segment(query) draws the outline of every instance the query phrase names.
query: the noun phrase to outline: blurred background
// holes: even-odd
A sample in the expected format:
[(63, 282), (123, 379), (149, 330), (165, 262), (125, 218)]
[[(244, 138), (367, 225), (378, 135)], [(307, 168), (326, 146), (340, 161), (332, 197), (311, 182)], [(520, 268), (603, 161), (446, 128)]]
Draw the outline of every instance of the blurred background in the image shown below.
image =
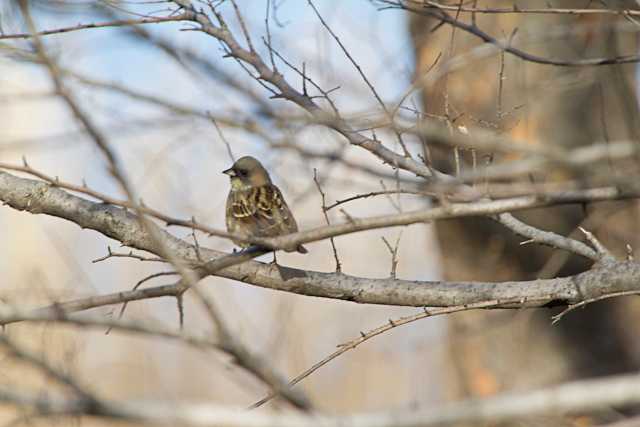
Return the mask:
[[(48, 53), (59, 63), (66, 83), (107, 136), (144, 203), (174, 217), (195, 219), (215, 228), (224, 228), (224, 209), (229, 179), (220, 172), (244, 154), (260, 158), (286, 197), (302, 229), (324, 225), (321, 198), (313, 179), (315, 170), (329, 204), (353, 195), (403, 186), (421, 187), (413, 175), (396, 171), (324, 127), (308, 124), (298, 106), (275, 98), (232, 59), (225, 58), (220, 43), (184, 22), (75, 31), (42, 37)], [(385, 2), (316, 0), (313, 4), (387, 104), (398, 103), (417, 76), (465, 54), (469, 65), (447, 74), (406, 98), (399, 114), (406, 121), (443, 120), (468, 129), (483, 128), (530, 143), (572, 147), (610, 140), (639, 139), (636, 65), (561, 68), (534, 64), (509, 55), (472, 56), (482, 41), (426, 16), (385, 8)], [(551, 327), (551, 310), (468, 313), (426, 320), (396, 329), (341, 356), (298, 385), (319, 409), (332, 413), (418, 408), (464, 397), (488, 395), (574, 379), (637, 370), (640, 363), (637, 323), (640, 305), (627, 299), (591, 305)], [(261, 398), (268, 389), (220, 353), (192, 349), (167, 341), (53, 325), (18, 324), (7, 327), (8, 334), (66, 369), (89, 388), (110, 399), (155, 398), (246, 406)], [(343, 273), (366, 277), (389, 277), (393, 258), (381, 237), (399, 244), (397, 278), (419, 280), (518, 280), (574, 274), (589, 267), (581, 260), (534, 245), (519, 246), (520, 239), (488, 219), (467, 219), (357, 233), (335, 239)], [(125, 258), (92, 263), (120, 244), (60, 219), (26, 214), (4, 207), (0, 209), (0, 271), (5, 282), (0, 295), (4, 303), (27, 307), (127, 289), (162, 267)], [(35, 62), (30, 40), (0, 38), (0, 163), (22, 164), (24, 156), (34, 170), (123, 199), (108, 171), (104, 159), (54, 91), (48, 71)], [(334, 350), (336, 346), (396, 317), (416, 313), (416, 309), (361, 305), (281, 293), (209, 276), (199, 287), (214, 298), (239, 340), (271, 361), (276, 370), (290, 379)], [(285, 64), (286, 59), (327, 91), (342, 115), (363, 129), (383, 117), (381, 107), (351, 62), (306, 2), (294, 0), (237, 1), (258, 53), (268, 62), (267, 36), (278, 55), (273, 61), (294, 87), (301, 88), (301, 76)], [(617, 15), (476, 14), (477, 25), (497, 38), (510, 38), (519, 47), (542, 56), (569, 60), (637, 53), (637, 25)], [(578, 238), (579, 224), (595, 232), (612, 251), (624, 256), (626, 243), (637, 247), (638, 206), (634, 201), (532, 211), (520, 217), (534, 225)], [(167, 16), (176, 7), (170, 2), (98, 0), (31, 0), (30, 5), (37, 30), (149, 16)], [(393, 195), (358, 200), (328, 211), (332, 221), (424, 208), (431, 202), (422, 196)], [(428, 157), (438, 169), (454, 173), (456, 155), (465, 169), (474, 161), (509, 162), (513, 157), (432, 147), (415, 137), (405, 138), (412, 155)], [(596, 170), (538, 170), (525, 177), (525, 183), (603, 182), (615, 172), (604, 163)], [(130, 303), (124, 317), (150, 320), (179, 329), (175, 300), (167, 298)], [(336, 270), (329, 241), (308, 244), (309, 255), (277, 254), (282, 265), (318, 271)], [(46, 390), (46, 380), (6, 358), (2, 381), (35, 390)], [(0, 29), (4, 35), (29, 32), (16, 2), (0, 0)], [(188, 293), (185, 302), (185, 329), (193, 332), (213, 329), (200, 307)], [(550, 7), (637, 8), (633, 1), (591, 4), (569, 0), (544, 2)], [(218, 7), (240, 41), (242, 32), (229, 1)], [(198, 234), (200, 245), (231, 252), (230, 241)], [(396, 152), (402, 152), (392, 131), (378, 128), (375, 135)], [(509, 1), (477, 1), (477, 8), (515, 5)], [(107, 318), (117, 316), (119, 307), (94, 310)], [(170, 228), (174, 235), (190, 240), (191, 229)], [(471, 13), (459, 13), (460, 21), (471, 22)], [(171, 283), (161, 277), (152, 284)]]

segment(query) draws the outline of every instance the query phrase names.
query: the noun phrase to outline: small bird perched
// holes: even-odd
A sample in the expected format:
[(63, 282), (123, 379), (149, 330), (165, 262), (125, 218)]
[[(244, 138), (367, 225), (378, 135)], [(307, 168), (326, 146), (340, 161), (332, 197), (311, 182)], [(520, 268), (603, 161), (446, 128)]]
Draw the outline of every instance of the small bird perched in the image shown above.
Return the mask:
[[(229, 232), (250, 237), (273, 237), (298, 232), (297, 224), (279, 189), (272, 183), (268, 173), (258, 160), (250, 156), (246, 156), (237, 160), (232, 167), (222, 172), (230, 176), (231, 187), (226, 204), (226, 225)], [(234, 240), (234, 243), (243, 248), (250, 246), (248, 242)], [(307, 249), (300, 245), (295, 249), (300, 253), (308, 253)]]

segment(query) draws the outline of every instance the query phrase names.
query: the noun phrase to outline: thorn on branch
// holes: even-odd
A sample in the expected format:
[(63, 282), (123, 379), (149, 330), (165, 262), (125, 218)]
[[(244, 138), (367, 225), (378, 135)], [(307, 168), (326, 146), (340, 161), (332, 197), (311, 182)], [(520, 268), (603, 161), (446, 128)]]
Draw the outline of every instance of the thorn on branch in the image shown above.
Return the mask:
[[(160, 272), (152, 274), (140, 280), (136, 283), (132, 289), (133, 292), (138, 289), (142, 284), (155, 278), (165, 276), (176, 275), (179, 273), (172, 271), (166, 272)], [(118, 316), (118, 320), (121, 320), (128, 305), (129, 301), (125, 301), (122, 305)], [(110, 327), (105, 331), (105, 335), (108, 335), (112, 329), (112, 327)]]
[(402, 234), (402, 232), (400, 232), (397, 238), (394, 246), (391, 245), (385, 237), (381, 237), (383, 241), (390, 253), (392, 257), (391, 264), (391, 269), (390, 276), (392, 279), (396, 279), (397, 266), (399, 261), (398, 256), (399, 245)]
[(590, 232), (581, 226), (578, 226), (579, 230), (584, 234), (586, 239), (597, 252), (601, 260), (615, 260), (615, 258), (603, 244), (596, 238), (594, 234)]
[[(321, 196), (321, 208), (327, 225), (330, 225), (330, 221), (327, 213), (328, 209), (326, 203), (326, 196), (321, 186), (320, 182), (318, 178), (317, 169), (314, 168), (314, 176), (313, 178), (317, 188)], [(336, 264), (336, 273), (341, 273), (341, 264), (336, 247), (334, 238), (330, 236), (330, 242)]]

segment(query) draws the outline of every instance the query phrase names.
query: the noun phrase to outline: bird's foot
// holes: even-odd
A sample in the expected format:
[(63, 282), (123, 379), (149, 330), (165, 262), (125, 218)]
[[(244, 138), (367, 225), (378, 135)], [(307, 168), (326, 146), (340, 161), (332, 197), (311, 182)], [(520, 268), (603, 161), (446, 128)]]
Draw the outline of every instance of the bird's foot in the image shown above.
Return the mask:
[(276, 252), (273, 252), (273, 259), (269, 264), (270, 267), (274, 266), (278, 267), (277, 259), (276, 254)]

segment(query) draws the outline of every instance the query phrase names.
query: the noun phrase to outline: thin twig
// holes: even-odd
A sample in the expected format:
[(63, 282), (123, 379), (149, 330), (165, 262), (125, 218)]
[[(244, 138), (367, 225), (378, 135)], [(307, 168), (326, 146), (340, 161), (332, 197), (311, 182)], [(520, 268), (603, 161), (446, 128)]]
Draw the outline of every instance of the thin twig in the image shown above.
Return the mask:
[(64, 385), (78, 395), (78, 397), (88, 402), (93, 402), (95, 399), (92, 394), (88, 392), (85, 388), (80, 386), (76, 380), (65, 374), (61, 370), (54, 367), (40, 357), (21, 347), (11, 340), (4, 333), (0, 335), (0, 344), (7, 348), (12, 355), (18, 359), (30, 364), (42, 371), (46, 375), (59, 383)]
[(235, 163), (235, 157), (232, 151), (231, 146), (229, 142), (225, 137), (221, 129), (216, 120), (216, 118), (211, 115), (210, 117), (213, 124), (221, 140), (225, 145), (227, 150), (227, 152), (232, 163)]
[(582, 256), (593, 261), (597, 261), (601, 258), (598, 253), (583, 243), (579, 241), (548, 231), (544, 231), (526, 224), (519, 220), (509, 213), (502, 213), (493, 218), (514, 232), (529, 239), (525, 243), (533, 242), (553, 247), (558, 249), (562, 249)]
[(90, 262), (95, 263), (104, 261), (108, 259), (118, 257), (134, 259), (141, 261), (148, 262), (161, 262), (166, 263), (167, 261), (161, 258), (157, 257), (146, 257), (141, 255), (135, 254), (131, 251), (127, 253), (122, 253), (112, 252), (110, 246), (107, 246), (108, 251), (107, 255), (95, 259)]
[[(265, 23), (267, 39), (267, 44), (270, 48), (272, 45), (272, 41), (269, 20), (269, 16), (271, 4), (271, 0), (267, 0), (266, 4), (265, 19)], [(269, 49), (269, 52), (271, 64), (274, 71), (278, 71), (275, 63), (273, 52), (273, 49)], [(304, 78), (303, 83), (304, 85)]]
[(403, 194), (420, 195), (420, 196), (435, 197), (436, 193), (432, 192), (415, 190), (401, 189), (397, 189), (395, 190), (391, 190), (373, 191), (368, 193), (360, 194), (355, 195), (344, 199), (338, 200), (332, 204), (326, 207), (327, 211), (332, 209), (338, 206), (355, 200), (383, 195)]
[(400, 240), (402, 235), (402, 230), (398, 235), (394, 246), (392, 246), (384, 236), (381, 237), (384, 243), (388, 249), (392, 257), (391, 264), (391, 268), (390, 277), (395, 280), (397, 277), (396, 273), (399, 260), (398, 259), (398, 253)]
[(273, 392), (280, 395), (295, 408), (305, 411), (312, 409), (312, 405), (310, 401), (302, 392), (291, 390), (287, 385), (286, 379), (282, 378), (271, 366), (264, 358), (249, 350), (249, 348), (236, 338), (235, 334), (226, 323), (213, 302), (208, 296), (197, 287), (194, 287), (193, 290), (217, 329), (219, 342), (219, 346), (234, 357), (238, 365), (251, 373), (271, 388)]
[[(150, 275), (138, 281), (131, 290), (136, 291), (140, 286), (149, 281), (159, 277), (164, 277), (168, 276), (177, 275), (178, 273), (174, 271), (169, 271), (165, 272), (157, 272)], [(125, 301), (122, 306), (118, 315), (119, 320), (123, 318), (126, 309), (128, 305), (129, 301)], [(108, 334), (112, 331), (110, 326), (105, 332), (105, 334)], [(179, 296), (175, 297), (179, 299)]]
[(555, 324), (561, 320), (565, 315), (574, 310), (578, 308), (583, 307), (594, 302), (617, 297), (633, 295), (637, 295), (640, 294), (640, 290), (633, 290), (627, 291), (616, 292), (588, 299), (575, 304), (570, 305), (563, 311), (556, 315), (552, 316), (552, 324)]
[[(380, 105), (388, 119), (391, 120), (392, 115), (380, 96), (374, 86), (369, 80), (360, 66), (355, 60), (346, 47), (339, 38), (325, 21), (312, 1), (313, 0), (306, 0), (311, 7), (323, 26), (333, 38), (339, 46), (345, 55), (356, 69), (359, 74), (374, 96), (376, 100)], [(402, 135), (398, 130), (394, 130), (396, 138), (402, 149), (405, 157), (411, 158), (411, 155), (403, 139)]]
[(13, 39), (30, 39), (36, 37), (41, 37), (55, 34), (59, 34), (91, 29), (115, 27), (132, 26), (147, 24), (153, 24), (169, 22), (177, 22), (184, 21), (186, 17), (185, 15), (172, 15), (174, 16), (160, 17), (152, 17), (140, 19), (115, 20), (107, 22), (99, 23), (80, 24), (75, 26), (59, 28), (32, 33), (6, 34), (0, 34), (0, 40)]
[[(289, 383), (289, 387), (292, 387), (315, 372), (322, 367), (348, 351), (354, 349), (359, 345), (377, 336), (397, 327), (405, 325), (426, 318), (468, 310), (492, 308), (492, 306), (501, 305), (512, 303), (523, 303), (522, 298), (517, 298), (513, 299), (500, 301), (486, 301), (479, 303), (448, 307), (447, 308), (425, 309), (421, 312), (416, 314), (392, 320), (391, 319), (386, 323), (365, 333), (361, 332), (359, 337), (339, 345), (337, 350), (327, 356), (294, 378)], [(275, 397), (277, 394), (271, 393), (253, 404), (250, 408), (257, 408)]]
[[(326, 196), (322, 188), (318, 179), (317, 173), (317, 169), (314, 168), (314, 181), (319, 192), (321, 196), (321, 200), (322, 204), (321, 208), (327, 225), (330, 225), (330, 221), (327, 213), (329, 209), (326, 205)], [(331, 237), (330, 242), (332, 249), (336, 265), (336, 273), (341, 273), (341, 263), (339, 259), (335, 242), (333, 237)]]

